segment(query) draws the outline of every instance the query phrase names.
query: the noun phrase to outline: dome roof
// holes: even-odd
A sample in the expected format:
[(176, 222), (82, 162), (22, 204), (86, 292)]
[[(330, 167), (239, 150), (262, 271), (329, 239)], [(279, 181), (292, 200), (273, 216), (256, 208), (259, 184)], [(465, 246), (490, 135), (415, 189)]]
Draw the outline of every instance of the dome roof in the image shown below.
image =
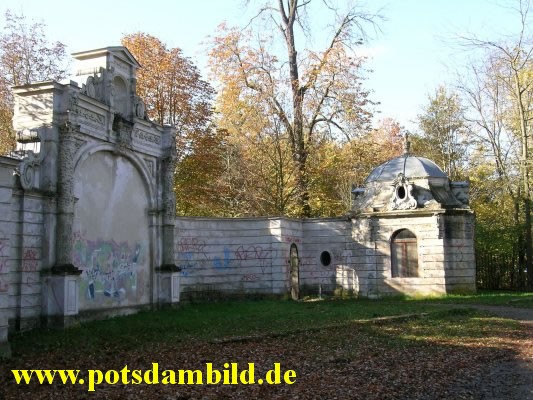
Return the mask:
[(403, 173), (406, 178), (447, 178), (447, 175), (432, 161), (426, 158), (408, 155), (404, 155), (390, 160), (375, 168), (370, 174), (365, 181), (365, 183), (376, 182), (383, 182), (392, 181), (397, 177), (399, 173)]

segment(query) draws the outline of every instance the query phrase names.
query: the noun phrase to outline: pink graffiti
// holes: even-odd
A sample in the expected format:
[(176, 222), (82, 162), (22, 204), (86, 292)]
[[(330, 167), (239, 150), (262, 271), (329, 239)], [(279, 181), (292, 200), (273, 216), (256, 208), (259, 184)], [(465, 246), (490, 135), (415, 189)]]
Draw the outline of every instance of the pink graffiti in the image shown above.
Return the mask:
[(290, 243), (301, 244), (301, 242), (302, 242), (300, 238), (292, 236), (283, 236), (283, 241), (287, 243)]
[(251, 282), (260, 280), (259, 276), (255, 274), (247, 274), (242, 276), (241, 281)]
[[(0, 273), (7, 272), (8, 268), (8, 264), (7, 255), (4, 251), (7, 249), (7, 245), (8, 241), (4, 232), (0, 230), (0, 238), (1, 236), (0, 243)], [(7, 282), (5, 277), (0, 277), (0, 293), (8, 292), (9, 286)]]
[(22, 271), (25, 272), (36, 272), (38, 269), (38, 259), (37, 252), (35, 249), (29, 248), (30, 249), (26, 249), (23, 253), (22, 260)]
[(206, 242), (195, 237), (182, 237), (176, 247), (177, 253), (192, 252), (197, 253), (204, 256), (207, 260), (206, 247)]
[(260, 246), (256, 246), (252, 245), (245, 249), (244, 246), (239, 246), (235, 252), (235, 255), (238, 260), (262, 260), (267, 259), (271, 257), (272, 251), (270, 250), (265, 250)]
[(235, 252), (235, 256), (237, 260), (242, 261), (240, 262), (249, 260), (258, 261), (259, 266), (263, 274), (265, 273), (265, 269), (268, 263), (268, 261), (272, 256), (272, 250), (269, 249), (265, 250), (260, 246), (251, 245), (246, 248), (243, 246), (239, 246)]

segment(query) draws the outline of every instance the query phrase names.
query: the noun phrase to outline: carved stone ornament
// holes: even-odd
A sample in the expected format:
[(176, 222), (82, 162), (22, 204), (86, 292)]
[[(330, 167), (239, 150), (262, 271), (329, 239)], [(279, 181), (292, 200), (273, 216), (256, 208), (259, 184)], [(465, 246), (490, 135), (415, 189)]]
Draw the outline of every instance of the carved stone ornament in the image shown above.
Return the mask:
[(138, 97), (136, 97), (135, 102), (135, 107), (134, 109), (136, 118), (145, 119), (146, 115), (145, 109), (146, 109), (144, 102)]
[(82, 89), (82, 92), (86, 94), (88, 96), (92, 98), (96, 98), (96, 77), (94, 76), (89, 76), (87, 79), (86, 83)]
[(402, 210), (417, 209), (417, 202), (413, 194), (413, 185), (409, 183), (403, 173), (399, 173), (397, 177), (393, 182), (393, 192), (391, 202), (389, 206), (390, 210)]
[(122, 154), (132, 149), (132, 138), (133, 124), (125, 119), (119, 114), (115, 114), (113, 122), (113, 130), (116, 135), (115, 152)]
[(33, 151), (29, 151), (26, 156), (21, 163), (19, 167), (20, 180), (23, 190), (29, 190), (38, 188), (39, 182), (35, 182), (35, 177), (38, 173), (38, 169), (42, 161), (41, 155), (36, 155)]

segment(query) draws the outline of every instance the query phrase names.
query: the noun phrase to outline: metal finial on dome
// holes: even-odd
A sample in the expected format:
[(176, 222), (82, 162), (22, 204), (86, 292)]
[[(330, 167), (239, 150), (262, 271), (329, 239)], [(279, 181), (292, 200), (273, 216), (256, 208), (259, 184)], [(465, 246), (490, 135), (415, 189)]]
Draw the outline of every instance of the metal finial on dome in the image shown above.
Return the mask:
[(408, 156), (410, 152), (410, 144), (411, 144), (409, 140), (409, 133), (407, 132), (405, 133), (404, 146), (404, 156)]

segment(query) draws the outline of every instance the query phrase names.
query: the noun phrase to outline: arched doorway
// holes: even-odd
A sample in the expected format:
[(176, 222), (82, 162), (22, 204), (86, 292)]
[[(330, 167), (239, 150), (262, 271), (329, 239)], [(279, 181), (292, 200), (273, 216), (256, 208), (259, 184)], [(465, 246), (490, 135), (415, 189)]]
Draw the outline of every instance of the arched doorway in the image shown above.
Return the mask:
[(296, 244), (292, 243), (290, 249), (290, 256), (289, 260), (290, 270), (290, 282), (291, 296), (293, 300), (299, 300), (299, 263), (298, 250)]
[(419, 277), (418, 258), (418, 250), (417, 239), (414, 233), (407, 229), (402, 229), (393, 234), (391, 242), (391, 274), (393, 278), (410, 277)]

